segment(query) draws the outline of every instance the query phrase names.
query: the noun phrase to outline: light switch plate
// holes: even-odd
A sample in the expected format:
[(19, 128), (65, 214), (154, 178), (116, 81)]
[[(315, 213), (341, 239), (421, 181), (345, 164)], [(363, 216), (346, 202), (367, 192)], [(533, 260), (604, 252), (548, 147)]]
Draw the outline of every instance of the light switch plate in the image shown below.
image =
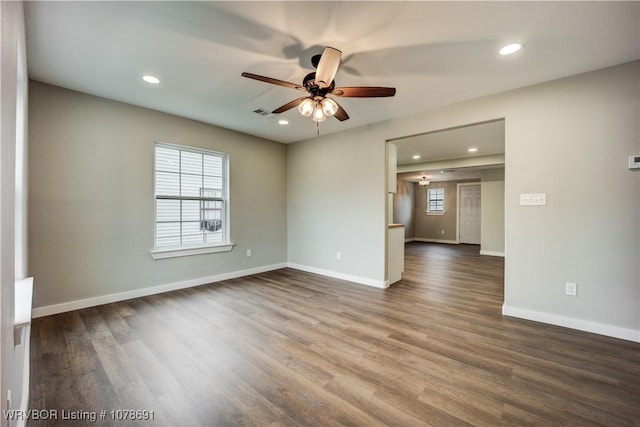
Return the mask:
[(540, 206), (546, 205), (546, 193), (524, 193), (520, 195), (520, 205), (525, 206), (531, 206), (535, 205)]

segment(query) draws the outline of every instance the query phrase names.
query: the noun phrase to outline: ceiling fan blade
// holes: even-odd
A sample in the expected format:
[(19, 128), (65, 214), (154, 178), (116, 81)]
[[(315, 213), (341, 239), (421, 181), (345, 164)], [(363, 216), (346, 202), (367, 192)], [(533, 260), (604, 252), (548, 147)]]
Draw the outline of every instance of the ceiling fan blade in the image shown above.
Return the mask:
[(325, 47), (321, 56), (316, 72), (315, 83), (322, 89), (330, 86), (332, 81), (333, 81), (339, 66), (342, 53), (341, 51), (331, 47)]
[(336, 102), (336, 105), (338, 105), (338, 109), (337, 111), (334, 115), (334, 117), (340, 121), (344, 121), (349, 119), (349, 116), (343, 108)]
[(242, 75), (244, 77), (276, 85), (299, 90), (307, 92), (303, 86), (285, 81), (263, 76), (250, 73), (246, 72), (243, 72)]
[(331, 92), (333, 95), (345, 97), (390, 97), (395, 95), (397, 89), (390, 87), (378, 87), (368, 86), (366, 87), (344, 87), (336, 88)]
[(310, 98), (308, 97), (301, 97), (281, 106), (281, 107), (278, 108), (272, 111), (273, 114), (279, 114), (286, 111), (298, 106), (300, 104), (306, 99)]

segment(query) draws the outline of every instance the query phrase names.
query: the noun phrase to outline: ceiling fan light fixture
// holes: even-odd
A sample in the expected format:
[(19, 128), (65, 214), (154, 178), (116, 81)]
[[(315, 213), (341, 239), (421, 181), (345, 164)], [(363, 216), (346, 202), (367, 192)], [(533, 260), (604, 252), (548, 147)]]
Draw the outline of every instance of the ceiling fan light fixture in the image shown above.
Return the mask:
[(426, 186), (430, 184), (430, 180), (425, 176), (423, 176), (419, 181), (419, 186)]
[(306, 98), (298, 107), (298, 111), (305, 117), (310, 117), (313, 113), (316, 106), (316, 102), (310, 98)]
[(316, 122), (323, 122), (325, 121), (327, 117), (323, 111), (322, 107), (321, 107), (320, 103), (317, 103), (313, 111), (312, 119)]
[(328, 98), (324, 98), (320, 103), (322, 108), (323, 113), (327, 116), (333, 116), (338, 110), (339, 109), (337, 103), (332, 99)]

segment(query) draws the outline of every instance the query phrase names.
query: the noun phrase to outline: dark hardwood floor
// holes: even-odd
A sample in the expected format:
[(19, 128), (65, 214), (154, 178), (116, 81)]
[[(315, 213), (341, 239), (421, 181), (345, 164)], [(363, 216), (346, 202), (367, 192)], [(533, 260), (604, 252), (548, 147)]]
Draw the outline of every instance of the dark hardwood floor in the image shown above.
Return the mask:
[[(31, 394), (30, 409), (56, 409), (60, 411), (96, 411), (98, 421), (56, 421), (60, 424), (85, 425), (330, 426), (338, 425), (445, 426), (472, 425), (597, 426), (640, 426), (640, 344), (501, 316), (503, 297), (503, 259), (478, 255), (478, 247), (412, 243), (407, 246), (404, 278), (386, 291), (288, 269), (41, 318), (32, 321)], [(153, 410), (153, 421), (113, 420), (111, 410)], [(51, 420), (28, 423), (35, 426), (56, 424)]]

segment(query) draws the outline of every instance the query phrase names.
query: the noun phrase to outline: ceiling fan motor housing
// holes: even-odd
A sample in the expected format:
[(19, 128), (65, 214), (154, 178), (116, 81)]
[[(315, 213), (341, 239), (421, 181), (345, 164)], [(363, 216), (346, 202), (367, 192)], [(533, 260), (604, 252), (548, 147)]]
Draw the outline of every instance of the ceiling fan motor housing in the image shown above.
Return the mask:
[(329, 87), (321, 88), (316, 84), (315, 80), (316, 72), (308, 73), (303, 80), (303, 85), (306, 89), (311, 95), (312, 97), (319, 96), (324, 97), (328, 93), (332, 91), (335, 87), (335, 81), (332, 81)]

